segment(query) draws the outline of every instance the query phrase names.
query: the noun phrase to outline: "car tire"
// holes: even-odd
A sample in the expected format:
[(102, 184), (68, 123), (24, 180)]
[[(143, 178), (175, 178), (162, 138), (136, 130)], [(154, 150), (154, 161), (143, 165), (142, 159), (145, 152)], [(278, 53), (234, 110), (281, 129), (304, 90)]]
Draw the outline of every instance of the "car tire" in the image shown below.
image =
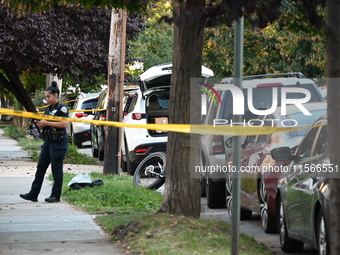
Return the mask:
[(230, 175), (228, 174), (226, 178), (226, 208), (227, 206), (228, 213), (231, 218), (232, 214), (232, 179)]
[(322, 211), (320, 208), (320, 210), (317, 217), (316, 234), (317, 235), (316, 238), (318, 254), (323, 255), (329, 255), (330, 253), (330, 246), (327, 229), (326, 222)]
[(137, 167), (138, 167), (138, 163), (135, 163), (131, 162), (129, 155), (129, 148), (127, 147), (126, 136), (124, 139), (125, 143), (125, 147), (126, 163), (127, 171), (129, 175), (134, 175), (134, 173)]
[(98, 156), (98, 149), (96, 149), (92, 140), (91, 139), (91, 144), (92, 156), (95, 158), (99, 157)]
[(104, 150), (98, 150), (98, 159), (101, 161), (105, 160), (104, 159)]
[[(228, 212), (229, 216), (232, 217), (232, 195), (232, 179), (231, 175), (228, 174), (226, 180), (225, 186), (226, 198), (226, 205)], [(240, 220), (250, 220), (252, 217), (252, 211), (242, 208), (240, 210)]]
[(285, 215), (283, 202), (281, 196), (279, 197), (278, 206), (278, 225), (280, 241), (282, 251), (285, 252), (289, 253), (296, 252), (301, 252), (303, 249), (304, 243), (300, 241), (293, 239), (289, 237), (287, 228)]
[(240, 210), (240, 220), (244, 221), (246, 220), (250, 220), (252, 217), (252, 211), (242, 208)]
[(134, 175), (134, 173), (138, 165), (138, 164), (131, 162), (131, 160), (130, 160), (128, 152), (126, 152), (126, 156), (127, 162), (126, 161), (127, 167), (127, 171), (129, 174), (130, 175)]
[(206, 180), (206, 193), (207, 205), (210, 209), (225, 208), (226, 203), (225, 188), (225, 182), (214, 182), (211, 178), (207, 177)]
[(72, 140), (72, 144), (77, 146), (78, 148), (82, 148), (82, 142), (76, 139), (75, 136), (74, 131), (73, 133), (73, 129), (71, 126), (71, 134)]
[(121, 164), (122, 172), (127, 172), (127, 162), (123, 160), (123, 154), (121, 151)]
[(262, 176), (260, 181), (259, 190), (259, 194), (260, 212), (261, 222), (265, 233), (277, 233), (277, 228), (276, 219), (269, 211), (267, 189)]
[(201, 177), (201, 197), (206, 197), (206, 179), (205, 177)]

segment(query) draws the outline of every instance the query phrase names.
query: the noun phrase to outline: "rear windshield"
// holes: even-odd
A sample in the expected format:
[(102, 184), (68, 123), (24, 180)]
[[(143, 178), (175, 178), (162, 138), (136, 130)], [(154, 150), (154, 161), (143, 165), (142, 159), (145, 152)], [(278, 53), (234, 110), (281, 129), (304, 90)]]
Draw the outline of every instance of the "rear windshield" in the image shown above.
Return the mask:
[(167, 109), (169, 108), (169, 104), (170, 98), (169, 99), (169, 94), (168, 92), (166, 93), (155, 93), (151, 95), (150, 94), (149, 101), (148, 106), (149, 106), (151, 101), (155, 101), (152, 103), (153, 105), (154, 108), (156, 104), (158, 109)]
[[(269, 109), (272, 105), (272, 99), (273, 87), (265, 87), (261, 88), (255, 88), (252, 90), (253, 94), (253, 104), (254, 108), (258, 110), (262, 110)], [(224, 111), (223, 118), (229, 120), (233, 118), (233, 97), (229, 90), (223, 92), (227, 93), (224, 105)], [(316, 102), (323, 101), (323, 99), (319, 97), (316, 90), (314, 84), (303, 84), (298, 86), (288, 86), (291, 87), (299, 87), (304, 88), (309, 90), (311, 94), (311, 98), (309, 102)], [(259, 117), (255, 115), (249, 110), (247, 101), (248, 93), (247, 89), (243, 89), (243, 93), (245, 98), (244, 105), (245, 114), (243, 117), (246, 121)], [(287, 99), (296, 99), (303, 98), (306, 96), (302, 93), (287, 93)], [(278, 101), (277, 105), (281, 106), (281, 87), (276, 87), (278, 90), (278, 98), (277, 96)]]
[(82, 103), (84, 104), (81, 105), (81, 109), (83, 110), (88, 109), (92, 109), (96, 108), (96, 106), (98, 99), (93, 99), (95, 100), (90, 100)]

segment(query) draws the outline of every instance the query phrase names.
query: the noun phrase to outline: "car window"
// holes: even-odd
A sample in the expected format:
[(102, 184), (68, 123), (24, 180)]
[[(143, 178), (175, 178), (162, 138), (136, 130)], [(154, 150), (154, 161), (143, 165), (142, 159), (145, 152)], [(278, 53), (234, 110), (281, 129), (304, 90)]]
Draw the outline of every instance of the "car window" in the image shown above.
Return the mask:
[(312, 150), (316, 134), (319, 129), (319, 127), (316, 127), (311, 129), (302, 142), (299, 148), (298, 155), (303, 158), (310, 157), (311, 151)]
[(81, 104), (81, 108), (82, 110), (87, 109), (95, 109), (96, 107), (96, 105), (98, 101), (97, 97), (96, 99), (86, 101)]
[(138, 97), (138, 94), (136, 93), (131, 101), (128, 112), (129, 113), (133, 111), (136, 105)]
[(77, 98), (72, 107), (73, 110), (77, 109), (78, 103), (79, 102)]
[[(272, 105), (272, 101), (273, 87), (258, 87), (252, 89), (253, 97), (253, 104), (254, 108), (258, 110), (262, 110), (269, 109)], [(226, 99), (226, 103), (224, 103), (224, 111), (223, 118), (228, 120), (232, 119), (233, 113), (233, 97), (230, 91), (228, 89), (223, 93), (227, 93)], [(302, 84), (298, 85), (283, 86), (286, 87), (295, 87), (304, 88), (310, 91), (311, 95), (309, 102), (317, 102), (322, 101), (315, 90), (315, 86), (312, 84)], [(244, 108), (245, 114), (241, 117), (247, 121), (251, 119), (255, 119), (259, 116), (253, 114), (249, 109), (247, 102), (248, 102), (248, 89), (243, 89), (244, 101)], [(294, 99), (303, 98), (305, 95), (302, 93), (287, 93), (287, 99)], [(276, 106), (281, 106), (281, 86), (276, 87), (278, 92), (277, 97), (278, 101)]]
[(169, 96), (171, 96), (167, 93), (168, 94), (157, 94), (157, 99), (159, 104), (162, 109), (168, 109), (169, 107), (169, 103), (170, 99)]
[(168, 109), (169, 107), (169, 93), (152, 93), (148, 98), (148, 100), (147, 107), (151, 107), (153, 109)]
[(128, 96), (130, 97), (126, 97), (126, 100), (125, 105), (123, 110), (124, 112), (128, 112), (128, 110), (130, 106), (131, 102), (133, 98), (132, 96)]
[(313, 156), (317, 156), (323, 154), (326, 150), (328, 145), (327, 132), (327, 126), (324, 126), (322, 127), (317, 140), (313, 154)]
[[(264, 122), (263, 126), (276, 126), (276, 123), (270, 120), (274, 120), (276, 118), (271, 114), (269, 115), (268, 115), (264, 118)], [(270, 136), (270, 134), (265, 134), (263, 135), (259, 135), (258, 138), (257, 143), (260, 143), (267, 142), (267, 140)]]
[[(289, 119), (293, 119), (297, 121), (298, 125), (297, 126), (299, 127), (310, 126), (320, 117), (326, 113), (326, 110), (315, 110), (311, 112), (312, 115), (305, 115), (305, 114), (301, 112), (292, 114), (290, 115), (286, 115), (286, 120), (288, 120), (285, 124), (288, 126), (294, 126), (294, 122), (290, 123), (289, 124)], [(292, 137), (299, 136), (304, 136), (308, 130), (308, 127), (307, 129), (303, 129), (291, 131), (289, 132)]]

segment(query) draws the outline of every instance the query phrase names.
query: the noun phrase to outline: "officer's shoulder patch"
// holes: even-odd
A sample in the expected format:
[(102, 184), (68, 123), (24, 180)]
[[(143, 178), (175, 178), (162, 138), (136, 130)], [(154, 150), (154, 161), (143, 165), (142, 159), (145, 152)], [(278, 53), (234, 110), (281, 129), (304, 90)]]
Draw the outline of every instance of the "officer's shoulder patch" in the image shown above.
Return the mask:
[(66, 106), (62, 106), (60, 109), (63, 113), (67, 113), (67, 111), (68, 111)]

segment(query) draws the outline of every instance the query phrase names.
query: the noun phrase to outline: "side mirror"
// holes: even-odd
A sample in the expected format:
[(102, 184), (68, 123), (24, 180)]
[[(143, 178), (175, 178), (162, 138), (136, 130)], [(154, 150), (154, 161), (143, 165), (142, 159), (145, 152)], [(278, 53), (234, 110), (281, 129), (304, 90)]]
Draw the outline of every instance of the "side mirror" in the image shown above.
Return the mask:
[(233, 144), (233, 137), (230, 137), (226, 139), (225, 142), (226, 147), (231, 148), (232, 148)]
[(293, 156), (291, 155), (291, 151), (289, 147), (278, 147), (280, 148), (276, 148), (272, 150), (271, 149), (271, 154), (272, 158), (278, 161), (289, 161), (293, 159)]

